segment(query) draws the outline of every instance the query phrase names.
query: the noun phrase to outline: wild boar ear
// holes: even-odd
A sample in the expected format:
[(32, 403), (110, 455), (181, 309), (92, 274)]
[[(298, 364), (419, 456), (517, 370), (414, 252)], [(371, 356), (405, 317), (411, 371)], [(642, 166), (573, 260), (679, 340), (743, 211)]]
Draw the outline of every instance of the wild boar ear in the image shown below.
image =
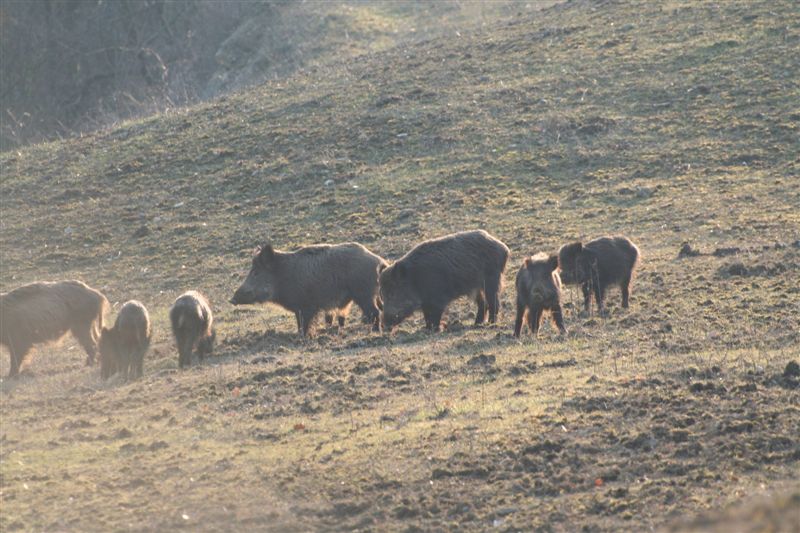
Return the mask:
[(274, 251), (270, 243), (266, 243), (261, 246), (259, 251), (258, 256), (259, 261), (265, 264), (269, 263), (272, 259), (274, 255)]
[(551, 270), (556, 270), (559, 266), (559, 256), (556, 254), (551, 254), (548, 259), (548, 265), (550, 266)]
[(526, 257), (524, 261), (524, 267), (529, 267), (531, 263), (531, 257)]
[(571, 246), (573, 246), (576, 253), (580, 253), (582, 250), (583, 249), (582, 242), (578, 241), (577, 241)]

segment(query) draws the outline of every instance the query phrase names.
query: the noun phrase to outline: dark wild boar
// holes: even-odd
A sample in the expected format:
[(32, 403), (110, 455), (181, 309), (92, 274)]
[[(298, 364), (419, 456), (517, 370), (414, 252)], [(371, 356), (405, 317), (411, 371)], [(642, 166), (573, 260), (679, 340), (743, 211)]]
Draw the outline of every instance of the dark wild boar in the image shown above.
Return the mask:
[(519, 338), (526, 313), (529, 329), (534, 336), (538, 335), (538, 331), (542, 322), (544, 310), (550, 311), (554, 322), (561, 334), (567, 333), (563, 321), (563, 314), (561, 304), (561, 283), (558, 272), (559, 261), (557, 255), (538, 254), (535, 256), (526, 258), (516, 276), (517, 308), (514, 336)]
[(125, 379), (134, 379), (142, 377), (144, 357), (150, 345), (151, 337), (151, 326), (148, 311), (140, 301), (130, 300), (121, 307), (113, 328), (103, 328), (99, 343), (101, 378), (107, 379), (117, 373), (121, 373)]
[(475, 324), (483, 324), (488, 310), (490, 323), (495, 323), (498, 314), (502, 277), (509, 255), (509, 250), (504, 243), (482, 230), (456, 233), (420, 243), (400, 259), (384, 270), (380, 276), (380, 294), (383, 305), (384, 327), (392, 329), (419, 308), (423, 312), (427, 329), (436, 331), (440, 329), (441, 317), (449, 303), (462, 296), (474, 298), (477, 304)]
[(212, 353), (216, 335), (213, 325), (213, 316), (208, 300), (200, 293), (196, 291), (188, 291), (176, 299), (170, 311), (170, 320), (179, 355), (179, 367), (183, 368), (191, 364), (193, 353), (197, 353), (198, 357), (201, 361), (208, 355)]
[(9, 377), (16, 376), (29, 351), (34, 345), (58, 340), (70, 331), (87, 354), (87, 365), (93, 365), (97, 349), (97, 343), (103, 323), (103, 317), (108, 307), (107, 299), (96, 290), (79, 281), (60, 281), (31, 283), (0, 295), (0, 343), (8, 348), (10, 355), (10, 368)]
[(584, 298), (584, 305), (586, 312), (590, 310), (592, 296), (594, 295), (600, 313), (604, 313), (604, 301), (606, 290), (610, 285), (618, 284), (622, 292), (622, 306), (627, 309), (629, 301), (630, 286), (640, 255), (639, 249), (627, 237), (602, 237), (584, 244), (577, 242), (562, 246), (559, 253), (562, 283), (581, 285)]
[(271, 302), (279, 305), (295, 314), (299, 333), (305, 336), (319, 311), (334, 312), (342, 325), (344, 321), (343, 313), (353, 301), (362, 310), (365, 322), (372, 324), (377, 332), (380, 328), (380, 309), (378, 297), (378, 275), (387, 264), (385, 260), (356, 242), (332, 245), (317, 245), (305, 247), (293, 252), (276, 251), (268, 244), (258, 249), (252, 261), (252, 267), (246, 279), (230, 301), (235, 305)]

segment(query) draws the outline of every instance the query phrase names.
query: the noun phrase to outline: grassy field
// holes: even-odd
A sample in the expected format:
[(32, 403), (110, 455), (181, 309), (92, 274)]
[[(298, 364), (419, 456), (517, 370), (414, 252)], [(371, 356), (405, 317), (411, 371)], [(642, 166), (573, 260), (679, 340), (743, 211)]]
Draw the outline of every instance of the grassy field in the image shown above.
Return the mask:
[[(796, 530), (800, 521), (800, 384), (788, 363), (800, 360), (800, 15), (793, 1), (770, 2), (571, 2), (405, 46), (323, 65), (195, 108), (134, 122), (92, 136), (0, 154), (0, 282), (3, 292), (32, 280), (78, 278), (103, 291), (116, 308), (131, 297), (146, 303), (156, 334), (142, 381), (102, 382), (73, 341), (38, 349), (20, 378), (0, 383), (0, 530), (391, 530), (612, 531), (623, 530)], [(274, 307), (235, 308), (226, 303), (247, 272), (253, 246), (268, 240), (281, 250), (318, 242), (356, 241), (393, 260), (420, 240), (471, 227), (488, 229), (512, 249), (499, 325), (473, 329), (469, 302), (459, 300), (448, 310), (446, 332), (428, 335), (416, 315), (391, 336), (376, 334), (354, 320), (341, 331), (320, 327), (313, 339), (297, 339), (293, 315)], [(644, 255), (628, 310), (621, 309), (618, 290), (610, 292), (608, 316), (581, 316), (579, 290), (565, 290), (567, 338), (559, 338), (549, 324), (538, 338), (513, 339), (513, 278), (525, 255), (609, 233), (629, 235)], [(166, 314), (175, 297), (191, 287), (204, 291), (213, 303), (220, 343), (211, 362), (179, 372)], [(700, 255), (678, 256), (686, 242)], [(9, 372), (4, 350), (0, 372)]]

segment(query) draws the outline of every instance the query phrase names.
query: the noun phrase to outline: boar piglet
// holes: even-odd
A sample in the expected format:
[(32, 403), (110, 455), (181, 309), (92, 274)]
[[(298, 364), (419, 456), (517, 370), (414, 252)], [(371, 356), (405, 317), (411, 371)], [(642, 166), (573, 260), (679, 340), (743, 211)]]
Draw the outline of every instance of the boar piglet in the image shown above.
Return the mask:
[(561, 304), (561, 283), (558, 272), (558, 255), (538, 254), (532, 257), (526, 258), (516, 276), (517, 310), (514, 332), (514, 337), (520, 337), (524, 317), (527, 313), (527, 323), (532, 334), (537, 335), (543, 319), (543, 311), (550, 311), (554, 322), (561, 334), (566, 334), (566, 329), (563, 322), (563, 314)]
[(191, 364), (193, 353), (196, 352), (200, 361), (212, 353), (216, 335), (213, 325), (213, 317), (210, 305), (207, 299), (198, 291), (190, 290), (178, 297), (175, 301), (170, 311), (170, 319), (173, 335), (175, 339), (179, 355), (179, 367), (183, 368)]
[(629, 303), (630, 285), (640, 257), (639, 248), (627, 237), (617, 237), (602, 237), (584, 244), (577, 242), (562, 246), (559, 252), (559, 260), (561, 271), (561, 279), (564, 284), (580, 285), (584, 296), (584, 305), (586, 312), (590, 309), (592, 296), (594, 295), (599, 313), (604, 313), (604, 300), (606, 291), (609, 286), (615, 284), (620, 286), (622, 294), (622, 307), (627, 308)]
[(106, 379), (117, 373), (121, 373), (126, 379), (142, 377), (144, 356), (149, 347), (151, 339), (151, 327), (148, 313), (144, 305), (140, 301), (132, 300), (125, 303), (120, 309), (113, 328), (103, 328), (99, 343), (101, 378)]

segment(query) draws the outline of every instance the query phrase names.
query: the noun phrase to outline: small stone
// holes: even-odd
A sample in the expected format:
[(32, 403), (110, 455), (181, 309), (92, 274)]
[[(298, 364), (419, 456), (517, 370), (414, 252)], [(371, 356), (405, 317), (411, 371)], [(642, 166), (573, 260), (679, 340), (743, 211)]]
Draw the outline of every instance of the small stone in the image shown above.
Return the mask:
[(129, 438), (133, 436), (133, 434), (130, 430), (126, 428), (121, 428), (114, 436), (114, 438), (119, 439)]
[(146, 225), (142, 225), (132, 234), (132, 238), (137, 239), (144, 237), (150, 234), (150, 230), (149, 229)]
[(678, 258), (693, 257), (700, 255), (700, 252), (693, 248), (688, 242), (684, 242), (681, 247), (678, 254)]

